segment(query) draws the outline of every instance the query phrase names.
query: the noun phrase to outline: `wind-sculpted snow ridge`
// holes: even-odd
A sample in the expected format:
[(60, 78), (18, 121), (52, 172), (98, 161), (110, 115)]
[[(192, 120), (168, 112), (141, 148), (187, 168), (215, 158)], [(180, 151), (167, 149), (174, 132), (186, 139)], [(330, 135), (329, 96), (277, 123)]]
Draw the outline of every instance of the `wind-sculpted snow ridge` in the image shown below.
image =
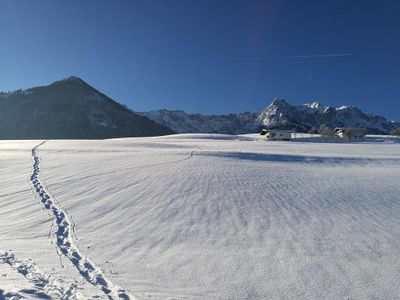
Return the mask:
[(79, 272), (84, 279), (95, 286), (99, 287), (108, 297), (110, 299), (131, 299), (130, 295), (127, 292), (112, 284), (96, 266), (87, 258), (80, 253), (72, 238), (73, 228), (73, 223), (65, 212), (54, 200), (42, 184), (39, 177), (40, 171), (40, 159), (37, 153), (37, 149), (47, 141), (43, 141), (32, 149), (32, 156), (34, 161), (32, 174), (30, 178), (34, 188), (35, 193), (39, 196), (40, 201), (46, 210), (47, 210), (54, 216), (57, 229), (56, 234), (56, 244), (62, 254), (69, 259)]
[(27, 296), (43, 299), (50, 299), (55, 298), (65, 300), (69, 299), (70, 300), (78, 299), (76, 285), (72, 284), (68, 286), (64, 284), (60, 280), (56, 280), (52, 275), (45, 274), (37, 268), (35, 264), (28, 261), (24, 261), (18, 260), (14, 254), (10, 252), (0, 252), (0, 262), (7, 264), (13, 269), (22, 275), (33, 284), (35, 288), (22, 289), (17, 292), (5, 292), (0, 289), (0, 299), (23, 299)]

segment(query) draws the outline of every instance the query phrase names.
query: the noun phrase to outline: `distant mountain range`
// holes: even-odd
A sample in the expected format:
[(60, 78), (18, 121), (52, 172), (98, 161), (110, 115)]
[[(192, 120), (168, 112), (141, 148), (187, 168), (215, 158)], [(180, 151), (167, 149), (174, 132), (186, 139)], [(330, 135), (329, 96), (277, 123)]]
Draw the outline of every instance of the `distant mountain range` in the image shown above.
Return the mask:
[(234, 113), (226, 115), (212, 115), (192, 114), (188, 114), (180, 110), (176, 110), (172, 111), (163, 109), (149, 112), (141, 112), (140, 114), (158, 123), (168, 127), (178, 133), (212, 133), (235, 134), (248, 133), (257, 131), (259, 126), (256, 125), (256, 120), (259, 115), (258, 113), (246, 112), (238, 114)]
[(101, 139), (105, 138), (164, 135), (175, 133), (215, 133), (236, 134), (256, 132), (264, 128), (295, 129), (300, 132), (306, 132), (323, 124), (332, 127), (359, 127), (367, 129), (369, 133), (388, 134), (392, 129), (400, 127), (400, 123), (387, 121), (384, 117), (365, 113), (353, 106), (344, 106), (336, 108), (322, 105), (317, 102), (313, 102), (300, 106), (294, 106), (282, 99), (276, 99), (260, 113), (252, 112), (236, 113), (225, 115), (212, 115), (188, 114), (183, 111), (158, 110), (147, 112), (136, 112), (118, 103), (95, 89), (79, 78), (73, 76), (45, 86), (5, 93), (0, 93), (0, 139)]
[(296, 130), (299, 132), (307, 132), (313, 129), (318, 129), (322, 123), (332, 128), (339, 127), (358, 127), (366, 129), (372, 134), (388, 134), (392, 129), (400, 127), (400, 122), (390, 122), (383, 117), (373, 114), (364, 113), (355, 106), (342, 106), (337, 108), (323, 105), (317, 102), (313, 102), (298, 106), (291, 105), (283, 99), (276, 99), (260, 113), (248, 112), (236, 114), (222, 115), (212, 115), (188, 114), (180, 110), (176, 111), (160, 110), (140, 113), (143, 115), (162, 125), (166, 126), (179, 133), (216, 133), (237, 134), (253, 132), (258, 132), (263, 128)]
[(136, 136), (151, 136), (171, 134), (172, 130), (130, 110), (101, 93), (77, 77), (70, 77), (63, 80), (55, 82), (47, 86), (39, 87), (7, 93), (0, 93), (0, 139), (95, 139)]

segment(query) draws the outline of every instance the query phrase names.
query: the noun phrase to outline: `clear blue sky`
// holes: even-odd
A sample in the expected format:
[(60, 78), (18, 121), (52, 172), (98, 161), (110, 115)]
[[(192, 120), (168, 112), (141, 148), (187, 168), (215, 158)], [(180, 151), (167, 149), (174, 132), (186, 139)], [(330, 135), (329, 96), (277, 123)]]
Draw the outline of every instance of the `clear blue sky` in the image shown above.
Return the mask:
[(260, 111), (275, 97), (282, 97), (295, 104), (316, 100), (329, 105), (353, 104), (368, 112), (374, 112), (400, 121), (400, 1), (302, 1), (294, 0), (248, 1), (163, 0), (159, 1), (108, 1), (0, 0), (0, 92), (46, 84), (71, 75), (77, 75), (112, 98), (138, 111), (166, 108), (211, 114), (246, 111)]

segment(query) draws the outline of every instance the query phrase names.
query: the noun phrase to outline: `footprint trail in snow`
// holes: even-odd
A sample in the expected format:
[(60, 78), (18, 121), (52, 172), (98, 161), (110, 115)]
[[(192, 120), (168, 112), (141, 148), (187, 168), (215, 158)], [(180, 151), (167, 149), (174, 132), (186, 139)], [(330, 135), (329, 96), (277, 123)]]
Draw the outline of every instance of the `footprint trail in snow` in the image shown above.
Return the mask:
[(73, 223), (65, 212), (54, 200), (41, 182), (40, 179), (40, 159), (37, 152), (38, 148), (43, 145), (46, 141), (44, 141), (32, 148), (32, 157), (34, 162), (33, 167), (33, 171), (30, 179), (33, 185), (35, 193), (39, 196), (40, 201), (45, 209), (49, 211), (55, 218), (56, 230), (56, 244), (60, 251), (76, 268), (84, 279), (95, 286), (99, 288), (107, 295), (109, 299), (133, 299), (125, 290), (121, 289), (109, 281), (98, 267), (81, 253), (79, 252), (78, 248), (74, 243), (72, 236), (73, 227)]
[(13, 269), (22, 275), (33, 284), (34, 288), (27, 288), (20, 290), (17, 292), (5, 292), (0, 289), (0, 299), (24, 299), (29, 296), (34, 298), (45, 299), (75, 300), (81, 299), (78, 295), (77, 289), (75, 284), (66, 285), (63, 281), (55, 279), (52, 275), (40, 271), (36, 265), (29, 261), (23, 261), (16, 258), (15, 254), (8, 252), (0, 252), (0, 263), (6, 263)]

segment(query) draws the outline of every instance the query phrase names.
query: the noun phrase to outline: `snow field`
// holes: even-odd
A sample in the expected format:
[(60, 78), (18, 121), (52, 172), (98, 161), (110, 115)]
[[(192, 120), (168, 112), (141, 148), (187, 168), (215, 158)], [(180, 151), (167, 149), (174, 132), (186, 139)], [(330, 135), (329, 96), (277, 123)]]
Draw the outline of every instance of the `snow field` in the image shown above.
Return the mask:
[[(174, 135), (166, 137), (121, 139), (98, 141), (48, 141), (39, 148), (41, 181), (53, 199), (58, 202), (76, 224), (74, 242), (81, 254), (91, 260), (110, 282), (128, 291), (139, 299), (257, 299), (341, 299), (393, 299), (399, 296), (400, 263), (397, 256), (400, 251), (400, 144), (383, 142), (350, 143), (338, 144), (259, 141), (256, 135), (237, 136), (215, 135)], [(31, 191), (27, 177), (32, 173), (31, 149), (41, 141), (11, 142), (0, 143), (1, 175), (0, 250), (11, 251), (21, 260), (30, 258), (46, 274), (51, 274), (66, 287), (75, 283), (80, 294), (101, 296), (97, 288), (85, 282), (67, 258), (61, 258), (65, 267), (61, 268), (54, 245), (54, 237), (48, 235), (51, 218)], [(0, 271), (8, 276), (0, 278), (0, 290), (16, 292), (32, 283), (24, 277), (15, 279), (15, 271), (0, 259)], [(39, 247), (45, 257), (40, 257), (35, 249)]]

